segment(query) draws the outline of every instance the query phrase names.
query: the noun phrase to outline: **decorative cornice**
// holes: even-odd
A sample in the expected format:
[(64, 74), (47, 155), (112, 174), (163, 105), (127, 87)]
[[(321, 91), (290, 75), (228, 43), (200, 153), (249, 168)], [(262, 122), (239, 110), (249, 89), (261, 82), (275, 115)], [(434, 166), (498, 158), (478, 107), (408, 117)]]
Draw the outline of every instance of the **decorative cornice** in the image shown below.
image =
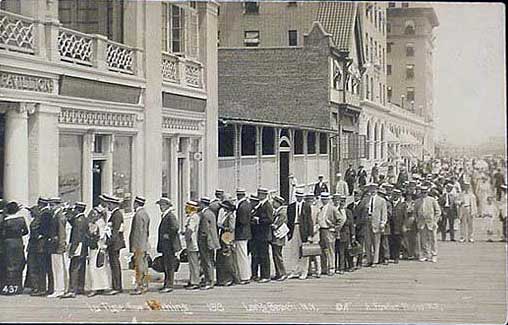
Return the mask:
[(163, 129), (183, 130), (190, 131), (198, 131), (204, 128), (204, 124), (205, 124), (203, 120), (187, 119), (178, 118), (172, 117), (163, 117), (162, 124)]
[(122, 113), (104, 112), (72, 109), (68, 108), (62, 108), (59, 117), (59, 123), (66, 124), (71, 124), (95, 126), (118, 127), (122, 127), (133, 128), (136, 118), (135, 114)]

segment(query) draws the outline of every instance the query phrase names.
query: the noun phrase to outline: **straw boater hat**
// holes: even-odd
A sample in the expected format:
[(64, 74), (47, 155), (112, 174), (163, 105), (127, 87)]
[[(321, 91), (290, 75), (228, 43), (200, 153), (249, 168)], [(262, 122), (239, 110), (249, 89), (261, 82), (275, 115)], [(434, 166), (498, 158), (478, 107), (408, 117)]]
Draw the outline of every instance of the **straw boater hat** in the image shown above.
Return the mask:
[(140, 196), (136, 196), (134, 200), (134, 202), (138, 203), (139, 205), (144, 206), (146, 201), (146, 199), (145, 198)]
[(170, 206), (172, 206), (172, 203), (170, 199), (166, 197), (161, 197), (157, 202), (156, 200), (156, 204), (160, 205), (162, 202), (162, 204), (166, 204)]
[(200, 203), (204, 204), (208, 206), (210, 203), (210, 198), (208, 197), (203, 197), (200, 199)]
[(285, 199), (280, 196), (276, 195), (278, 196), (274, 196), (273, 200), (277, 202), (282, 205), (286, 204), (285, 203)]

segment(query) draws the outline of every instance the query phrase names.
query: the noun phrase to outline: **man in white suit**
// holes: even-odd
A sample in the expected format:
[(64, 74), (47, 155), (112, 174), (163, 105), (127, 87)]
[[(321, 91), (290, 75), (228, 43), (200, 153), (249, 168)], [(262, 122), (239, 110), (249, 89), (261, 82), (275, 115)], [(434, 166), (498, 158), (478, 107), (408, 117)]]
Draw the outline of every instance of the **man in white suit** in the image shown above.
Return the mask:
[(415, 204), (416, 218), (422, 252), (421, 251), (420, 261), (424, 262), (425, 261), (437, 262), (437, 229), (438, 227), (437, 222), (441, 215), (441, 211), (438, 201), (432, 197), (428, 196), (428, 192), (429, 188), (425, 186), (421, 186), (422, 195)]

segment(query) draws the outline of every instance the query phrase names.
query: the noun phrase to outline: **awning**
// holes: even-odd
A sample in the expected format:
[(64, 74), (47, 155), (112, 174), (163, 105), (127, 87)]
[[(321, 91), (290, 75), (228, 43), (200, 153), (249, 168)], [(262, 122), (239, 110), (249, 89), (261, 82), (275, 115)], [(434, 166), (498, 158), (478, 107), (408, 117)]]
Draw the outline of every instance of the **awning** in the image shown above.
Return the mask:
[(344, 116), (340, 121), (341, 126), (343, 131), (352, 132), (354, 132), (356, 129), (353, 122), (351, 117), (347, 116)]
[(396, 158), (397, 156), (395, 151), (393, 147), (392, 146), (388, 146), (388, 157), (391, 158)]
[(418, 158), (418, 157), (414, 151), (410, 148), (402, 147), (401, 150), (401, 156), (403, 157), (414, 158)]
[(402, 144), (411, 145), (416, 145), (420, 143), (418, 141), (415, 137), (410, 134), (401, 133), (401, 142)]
[(400, 141), (400, 139), (395, 136), (390, 130), (386, 128), (385, 131), (386, 137), (386, 141), (389, 143), (399, 143)]

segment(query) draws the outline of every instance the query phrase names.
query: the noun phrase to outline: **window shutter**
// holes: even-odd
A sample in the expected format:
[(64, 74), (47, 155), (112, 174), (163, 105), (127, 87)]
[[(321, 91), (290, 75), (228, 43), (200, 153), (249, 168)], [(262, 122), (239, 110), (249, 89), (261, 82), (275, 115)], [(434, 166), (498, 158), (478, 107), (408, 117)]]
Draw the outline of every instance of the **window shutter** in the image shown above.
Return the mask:
[(198, 13), (194, 10), (185, 10), (185, 34), (186, 53), (189, 57), (197, 59), (199, 54), (198, 51), (199, 46), (198, 45), (199, 40), (198, 19)]

